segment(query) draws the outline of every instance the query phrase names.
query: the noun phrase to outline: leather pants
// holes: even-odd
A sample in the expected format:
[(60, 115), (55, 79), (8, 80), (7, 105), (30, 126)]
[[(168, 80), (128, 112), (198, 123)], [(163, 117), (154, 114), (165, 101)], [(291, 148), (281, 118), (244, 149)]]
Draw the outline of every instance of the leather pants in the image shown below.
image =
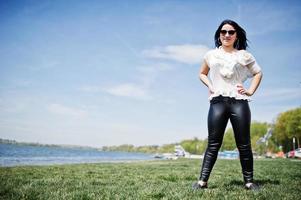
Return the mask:
[(237, 100), (233, 98), (227, 97), (220, 96), (212, 98), (210, 102), (210, 107), (208, 115), (208, 145), (204, 157), (200, 175), (200, 180), (207, 182), (213, 167), (217, 158), (218, 152), (222, 144), (224, 134), (227, 123), (230, 118), (230, 120), (234, 133), (237, 148), (238, 148), (242, 170), (242, 172), (245, 183), (253, 182), (253, 156), (251, 148), (250, 133), (250, 129), (251, 115), (249, 107), (247, 100)]

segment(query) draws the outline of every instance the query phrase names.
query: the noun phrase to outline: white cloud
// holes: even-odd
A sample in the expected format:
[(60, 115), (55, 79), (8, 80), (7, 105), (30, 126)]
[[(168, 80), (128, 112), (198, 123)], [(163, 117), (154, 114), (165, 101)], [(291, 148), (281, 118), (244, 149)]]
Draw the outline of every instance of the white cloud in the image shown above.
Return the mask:
[(171, 45), (163, 47), (156, 47), (152, 49), (146, 50), (143, 51), (142, 54), (147, 57), (151, 58), (166, 59), (175, 61), (188, 64), (196, 64), (200, 63), (204, 55), (209, 49), (209, 48), (203, 45), (184, 44), (186, 45)]
[(146, 90), (150, 88), (155, 84), (153, 83), (159, 83), (156, 81), (158, 77), (169, 71), (172, 71), (175, 67), (167, 63), (155, 62), (156, 63), (151, 63), (151, 64), (138, 67), (137, 68), (138, 73), (136, 73), (135, 77), (137, 81), (137, 82), (141, 83), (139, 87), (143, 87), (145, 91)]
[(48, 111), (55, 114), (64, 115), (80, 118), (82, 118), (86, 116), (87, 114), (87, 112), (83, 110), (76, 108), (74, 108), (66, 106), (59, 104), (51, 104), (47, 106)]
[(144, 99), (146, 100), (151, 98), (148, 94), (147, 89), (135, 84), (129, 83), (124, 83), (126, 84), (122, 84), (110, 87), (103, 89), (106, 92), (112, 95), (117, 96), (130, 97), (140, 99)]

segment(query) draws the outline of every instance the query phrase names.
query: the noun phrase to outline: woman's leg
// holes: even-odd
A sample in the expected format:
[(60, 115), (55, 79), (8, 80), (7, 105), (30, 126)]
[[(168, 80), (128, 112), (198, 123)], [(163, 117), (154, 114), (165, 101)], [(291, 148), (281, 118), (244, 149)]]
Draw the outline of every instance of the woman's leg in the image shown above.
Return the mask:
[(251, 115), (248, 103), (246, 100), (236, 100), (235, 102), (231, 104), (230, 115), (230, 119), (233, 129), (235, 137), (236, 144), (239, 151), (240, 159), (244, 181), (247, 183), (253, 182), (253, 156), (251, 147), (250, 132)]
[(224, 133), (229, 117), (227, 110), (227, 107), (225, 102), (219, 102), (215, 103), (211, 103), (208, 115), (208, 144), (204, 157), (201, 171), (199, 179), (200, 180), (204, 182), (207, 182), (209, 178), (212, 169), (214, 165), (217, 158), (218, 152), (221, 146), (223, 139)]

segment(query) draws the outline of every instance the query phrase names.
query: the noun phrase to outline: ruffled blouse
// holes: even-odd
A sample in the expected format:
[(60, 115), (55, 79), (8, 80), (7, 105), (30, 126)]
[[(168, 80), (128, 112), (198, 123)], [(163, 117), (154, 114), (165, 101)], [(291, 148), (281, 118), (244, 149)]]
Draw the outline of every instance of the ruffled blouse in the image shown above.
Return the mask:
[(229, 97), (233, 97), (236, 99), (243, 99), (250, 100), (250, 97), (244, 94), (238, 93), (237, 86), (238, 84), (242, 84), (249, 78), (253, 77), (257, 73), (261, 71), (261, 69), (252, 54), (245, 50), (240, 50), (233, 52), (229, 53), (225, 51), (220, 47), (209, 51), (205, 54), (204, 59), (209, 67), (210, 68), (209, 77), (212, 83), (214, 93), (210, 95), (209, 100), (213, 99), (212, 98), (220, 95)]

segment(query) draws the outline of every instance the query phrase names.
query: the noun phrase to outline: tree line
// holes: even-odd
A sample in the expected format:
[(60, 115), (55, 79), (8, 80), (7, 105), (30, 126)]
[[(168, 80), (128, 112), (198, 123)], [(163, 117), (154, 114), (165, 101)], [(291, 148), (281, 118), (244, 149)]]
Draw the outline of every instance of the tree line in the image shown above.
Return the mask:
[[(279, 114), (275, 122), (270, 124), (265, 122), (261, 122), (253, 121), (251, 124), (251, 139), (252, 149), (259, 154), (263, 154), (268, 151), (275, 153), (280, 151), (287, 152), (292, 150), (292, 149), (300, 147), (301, 135), (301, 107), (299, 107)], [(136, 146), (127, 144), (116, 146), (106, 146), (102, 147), (102, 151), (122, 151), (133, 152), (156, 153), (170, 153), (174, 151), (175, 145), (180, 145), (188, 152), (192, 154), (202, 154), (205, 152), (207, 144), (207, 139), (199, 139), (196, 137), (194, 138), (180, 141), (179, 143), (167, 144), (159, 146), (160, 145)], [(235, 150), (236, 146), (233, 132), (232, 128), (228, 128), (225, 133), (223, 143), (220, 150), (222, 151), (227, 150)], [(262, 143), (257, 143), (267, 132), (270, 127), (272, 130), (272, 135), (266, 142)], [(295, 143), (292, 141), (295, 140)]]

